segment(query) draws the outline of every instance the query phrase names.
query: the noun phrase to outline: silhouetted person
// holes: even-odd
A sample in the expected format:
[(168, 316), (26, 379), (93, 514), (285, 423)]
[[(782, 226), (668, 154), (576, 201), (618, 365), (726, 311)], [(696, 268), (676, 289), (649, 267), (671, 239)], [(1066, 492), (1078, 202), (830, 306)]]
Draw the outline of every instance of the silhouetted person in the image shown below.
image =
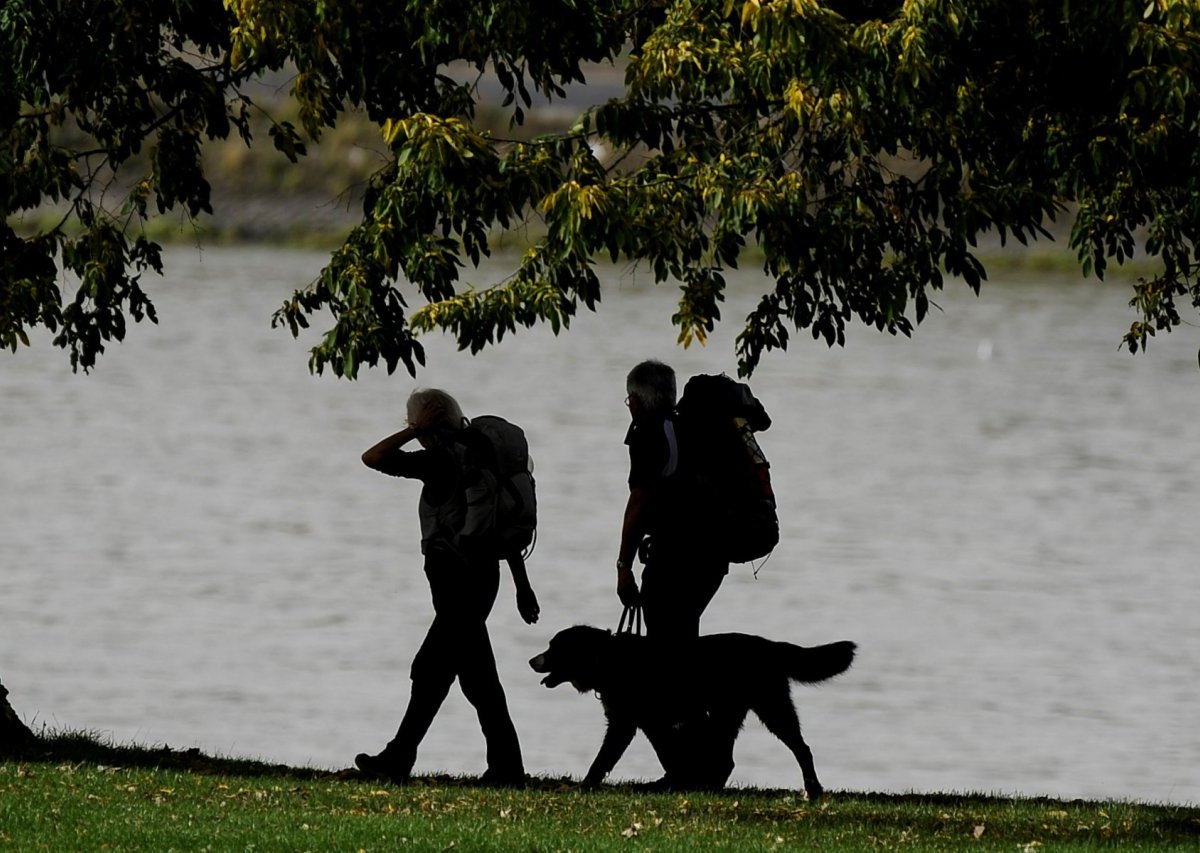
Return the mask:
[[(692, 503), (694, 496), (680, 470), (679, 445), (675, 429), (676, 381), (674, 371), (668, 365), (650, 359), (635, 366), (627, 376), (627, 402), (632, 422), (625, 439), (630, 454), (629, 495), (624, 515), (617, 565), (617, 594), (625, 606), (641, 603), (648, 637), (668, 640), (698, 637), (700, 618), (728, 572), (729, 562), (717, 554)], [(644, 564), (640, 594), (633, 572), (633, 560), (640, 551)]]
[[(378, 755), (359, 754), (354, 761), (361, 771), (396, 781), (407, 781), (421, 742), (456, 678), (466, 698), (475, 708), (486, 740), (487, 768), (480, 781), (486, 784), (522, 786), (526, 780), (518, 738), (508, 710), (485, 623), (499, 587), (499, 564), (487, 540), (494, 515), (495, 490), (489, 489), (481, 472), (495, 452), (489, 441), (475, 430), (469, 430), (457, 401), (441, 390), (414, 391), (407, 402), (407, 428), (380, 441), (361, 456), (365, 465), (388, 475), (417, 479), (423, 482), (419, 504), (424, 568), (431, 589), (435, 618), (411, 665), (412, 687), (409, 704), (395, 736)], [(527, 622), (536, 621), (538, 606), (521, 564), (512, 566), (518, 587), (518, 607)], [(423, 449), (412, 452), (401, 449), (415, 438)]]

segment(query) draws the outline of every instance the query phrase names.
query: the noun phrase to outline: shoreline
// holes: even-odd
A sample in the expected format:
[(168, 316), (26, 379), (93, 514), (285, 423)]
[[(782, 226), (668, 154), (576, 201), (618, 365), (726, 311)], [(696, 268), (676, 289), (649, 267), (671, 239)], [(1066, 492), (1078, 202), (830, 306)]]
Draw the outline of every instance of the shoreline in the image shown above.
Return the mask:
[[(0, 754), (0, 764), (39, 764), (89, 766), (108, 771), (141, 770), (256, 779), (279, 778), (310, 782), (341, 782), (386, 785), (400, 791), (408, 789), (479, 787), (479, 777), (436, 771), (413, 776), (407, 786), (375, 780), (351, 766), (343, 769), (300, 767), (245, 757), (208, 755), (198, 748), (175, 749), (167, 745), (114, 744), (90, 732), (64, 732), (36, 735), (34, 744)], [(975, 791), (855, 791), (832, 789), (825, 799), (847, 797), (875, 799), (897, 804), (920, 802), (945, 804), (1008, 803), (1069, 806), (1075, 808), (1100, 808), (1116, 804), (1133, 807), (1196, 810), (1195, 822), (1200, 836), (1200, 804), (1123, 798), (1090, 799)], [(728, 786), (719, 791), (694, 792), (713, 797), (805, 798), (802, 789)], [(528, 775), (526, 791), (561, 792), (586, 790), (579, 787), (580, 780), (567, 776)], [(666, 795), (677, 795), (688, 792), (663, 792), (648, 781), (621, 779), (604, 783), (591, 790)]]

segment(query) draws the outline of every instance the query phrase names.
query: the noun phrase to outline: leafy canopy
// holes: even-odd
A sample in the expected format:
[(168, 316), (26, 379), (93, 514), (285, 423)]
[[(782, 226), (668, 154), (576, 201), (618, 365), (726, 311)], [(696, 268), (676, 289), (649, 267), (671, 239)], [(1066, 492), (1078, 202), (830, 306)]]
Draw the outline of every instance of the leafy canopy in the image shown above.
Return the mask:
[[(749, 374), (768, 350), (786, 348), (793, 330), (840, 344), (851, 320), (909, 336), (949, 275), (978, 290), (986, 274), (975, 250), (981, 234), (1023, 242), (1040, 237), (1055, 217), (1073, 217), (1069, 240), (1084, 271), (1097, 274), (1141, 251), (1160, 261), (1158, 274), (1135, 285), (1130, 303), (1137, 315), (1123, 341), (1133, 352), (1181, 322), (1179, 303), (1200, 307), (1200, 134), (1200, 3), (1183, 0), (1096, 3), (1028, 0), (604, 0), (360, 2), (349, 0), (179, 0), (149, 4), (7, 0), (0, 13), (0, 174), (0, 343), (15, 350), (33, 326), (46, 326), (86, 371), (109, 340), (123, 338), (127, 316), (155, 318), (139, 276), (161, 268), (159, 248), (136, 227), (155, 211), (211, 209), (199, 151), (206, 140), (240, 134), (250, 146), (248, 80), (288, 68), (302, 128), (277, 121), (269, 137), (293, 161), (352, 108), (376, 121), (393, 157), (370, 181), (361, 221), (311, 284), (296, 291), (274, 318), (294, 333), (326, 309), (335, 322), (311, 352), (311, 368), (353, 378), (361, 365), (423, 364), (417, 333), (445, 328), (472, 352), (539, 321), (565, 328), (581, 304), (593, 310), (599, 301), (598, 258), (635, 260), (681, 288), (675, 323), (681, 343), (703, 342), (720, 317), (726, 271), (745, 261), (763, 265), (768, 286), (737, 339), (740, 371)], [(625, 95), (586, 112), (565, 132), (532, 138), (486, 132), (474, 121), (474, 86), (447, 74), (452, 62), (495, 73), (515, 132), (535, 99), (555, 101), (596, 62), (626, 61)], [(507, 278), (484, 289), (463, 286), (459, 275), (513, 228), (531, 240)], [(25, 215), (51, 205), (63, 215), (57, 223), (28, 229)]]

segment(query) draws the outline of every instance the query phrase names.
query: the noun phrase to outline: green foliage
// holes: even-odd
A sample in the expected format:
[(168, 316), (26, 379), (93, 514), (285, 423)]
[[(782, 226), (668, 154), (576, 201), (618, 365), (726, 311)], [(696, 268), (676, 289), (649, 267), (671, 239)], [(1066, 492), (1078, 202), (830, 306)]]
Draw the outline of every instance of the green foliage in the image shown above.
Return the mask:
[[(313, 282), (284, 303), (274, 321), (297, 334), (314, 313), (330, 311), (334, 323), (312, 351), (311, 368), (353, 378), (363, 364), (416, 371), (424, 356), (416, 334), (442, 328), (474, 352), (536, 322), (566, 329), (580, 306), (595, 310), (601, 297), (593, 265), (600, 259), (638, 263), (681, 289), (674, 321), (682, 344), (703, 343), (721, 315), (727, 269), (761, 262), (768, 286), (738, 337), (739, 368), (745, 374), (798, 331), (840, 345), (851, 322), (909, 336), (950, 276), (978, 291), (987, 276), (977, 246), (989, 234), (1022, 242), (1046, 237), (1056, 218), (1072, 218), (1069, 241), (1084, 272), (1100, 275), (1140, 252), (1158, 261), (1157, 273), (1138, 282), (1130, 304), (1138, 314), (1124, 341), (1133, 352), (1183, 321), (1180, 303), (1200, 307), (1200, 147), (1200, 4), (1191, 0), (1085, 3), (996, 0), (682, 0), (520, 3), (241, 0), (156, 3), (151, 10), (89, 3), (87, 13), (15, 0), (0, 8), (0, 45), (15, 60), (0, 72), (0, 204), (4, 210), (0, 344), (14, 349), (37, 324), (57, 330), (77, 366), (89, 367), (106, 342), (124, 335), (124, 315), (154, 317), (137, 275), (156, 266), (157, 247), (128, 236), (150, 207), (196, 215), (211, 205), (201, 154), (203, 140), (238, 135), (253, 142), (242, 83), (270, 71), (289, 69), (299, 126), (276, 120), (267, 136), (293, 162), (350, 111), (362, 111), (378, 126), (392, 159), (371, 179), (361, 221)], [(531, 138), (518, 132), (535, 100), (556, 100), (594, 64), (621, 58), (626, 68), (624, 97), (588, 110), (569, 130)], [(494, 74), (503, 90), (512, 134), (484, 130), (475, 120), (475, 81), (446, 73), (451, 62)], [(529, 235), (530, 247), (504, 281), (467, 284), (467, 272), (511, 230)], [(55, 202), (86, 231), (77, 239), (61, 226), (18, 237), (13, 218)], [(151, 153), (148, 173), (117, 180), (144, 145)], [(75, 300), (61, 293), (62, 269), (79, 276)]]
[[(130, 234), (130, 223), (146, 216), (150, 197), (160, 212), (180, 205), (192, 215), (209, 208), (208, 187), (198, 163), (201, 137), (226, 137), (238, 119), (227, 112), (224, 92), (238, 77), (223, 58), (229, 50), (229, 22), (219, 1), (124, 6), (97, 2), (51, 4), (12, 0), (0, 7), (0, 54), (11, 58), (0, 73), (0, 209), (5, 217), (0, 225), (0, 345), (13, 349), (28, 342), (26, 328), (41, 325), (57, 333), (55, 343), (70, 350), (73, 367), (90, 368), (107, 342), (124, 338), (127, 317), (156, 319), (153, 308), (140, 285), (141, 272), (161, 269), (158, 245)], [(59, 224), (22, 239), (14, 230), (14, 219), (49, 202), (65, 210)], [(118, 183), (117, 171), (149, 144), (151, 173)], [(63, 293), (59, 272), (73, 273), (75, 293)], [(69, 218), (77, 221), (76, 233), (63, 228)], [(111, 209), (110, 192), (122, 201)]]

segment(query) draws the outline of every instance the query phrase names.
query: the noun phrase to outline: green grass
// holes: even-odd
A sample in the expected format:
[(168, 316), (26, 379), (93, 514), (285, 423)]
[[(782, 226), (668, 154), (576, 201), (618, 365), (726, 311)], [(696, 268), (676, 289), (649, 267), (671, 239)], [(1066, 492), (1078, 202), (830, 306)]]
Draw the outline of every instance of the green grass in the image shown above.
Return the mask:
[(197, 752), (111, 747), (79, 736), (47, 740), (36, 760), (0, 762), (0, 848), (19, 850), (468, 850), (572, 851), (641, 850), (987, 850), (1200, 849), (1200, 809), (1180, 806), (1009, 798), (978, 795), (892, 795), (834, 792), (812, 805), (796, 792), (734, 789), (721, 794), (653, 793), (630, 785), (583, 792), (561, 779), (536, 779), (525, 791), (479, 788), (469, 778), (433, 777), (398, 786), (369, 782), (348, 771), (336, 773), (204, 756)]

